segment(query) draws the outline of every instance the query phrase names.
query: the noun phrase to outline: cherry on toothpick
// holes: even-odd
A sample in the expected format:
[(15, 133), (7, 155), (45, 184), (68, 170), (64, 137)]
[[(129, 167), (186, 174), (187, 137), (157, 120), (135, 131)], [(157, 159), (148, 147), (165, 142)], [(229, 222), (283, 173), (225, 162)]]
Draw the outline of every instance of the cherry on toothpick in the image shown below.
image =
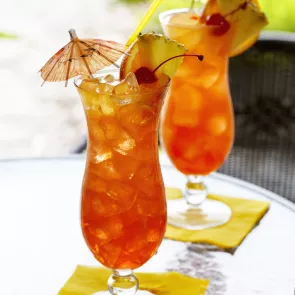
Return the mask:
[(237, 8), (225, 15), (223, 15), (219, 13), (212, 13), (214, 14), (208, 16), (206, 22), (206, 24), (212, 26), (216, 26), (216, 27), (213, 31), (214, 35), (219, 36), (221, 36), (227, 33), (230, 28), (230, 24), (227, 20), (226, 17), (227, 17), (234, 14), (240, 10), (245, 10), (247, 7), (249, 3), (249, 0), (247, 0), (240, 4)]
[(176, 58), (184, 57), (188, 56), (192, 57), (196, 57), (201, 61), (203, 61), (204, 58), (203, 55), (189, 54), (185, 55), (178, 55), (170, 58), (161, 63), (157, 68), (153, 70), (153, 71), (146, 67), (142, 67), (138, 69), (135, 71), (135, 75), (139, 84), (151, 84), (157, 81), (157, 78), (155, 74), (158, 69), (168, 62)]

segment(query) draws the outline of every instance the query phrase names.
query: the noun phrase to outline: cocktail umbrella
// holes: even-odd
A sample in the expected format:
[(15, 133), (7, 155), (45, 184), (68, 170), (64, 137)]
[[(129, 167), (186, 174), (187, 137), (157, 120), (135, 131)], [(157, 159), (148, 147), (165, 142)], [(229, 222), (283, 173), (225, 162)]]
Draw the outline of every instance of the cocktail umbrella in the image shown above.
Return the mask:
[(98, 39), (79, 39), (74, 29), (70, 29), (69, 32), (71, 41), (57, 52), (54, 56), (52, 56), (46, 64), (40, 70), (43, 81), (42, 85), (47, 81), (52, 82), (65, 81), (65, 86), (67, 86), (69, 79), (79, 75), (89, 75), (90, 77), (99, 70), (105, 67), (113, 64), (116, 66), (115, 62), (125, 53), (126, 46), (117, 43), (113, 41), (109, 41)]

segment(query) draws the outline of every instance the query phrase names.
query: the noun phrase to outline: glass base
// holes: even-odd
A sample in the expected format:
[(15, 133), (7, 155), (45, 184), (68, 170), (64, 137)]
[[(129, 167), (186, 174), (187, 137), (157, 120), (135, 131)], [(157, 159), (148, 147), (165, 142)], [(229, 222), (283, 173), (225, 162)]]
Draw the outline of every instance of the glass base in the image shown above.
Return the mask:
[[(149, 291), (138, 290), (136, 293), (136, 295), (155, 295), (155, 294), (148, 292)], [(108, 291), (103, 291), (95, 293), (92, 295), (110, 295), (112, 294)], [(124, 294), (129, 294), (127, 293), (121, 293)], [(117, 294), (119, 295), (119, 293)]]
[(168, 223), (174, 226), (190, 230), (201, 230), (218, 226), (222, 225), (226, 223), (230, 220), (232, 213), (230, 207), (225, 204), (221, 202), (207, 199), (202, 202), (199, 206), (189, 206), (183, 198), (178, 200), (168, 201)]

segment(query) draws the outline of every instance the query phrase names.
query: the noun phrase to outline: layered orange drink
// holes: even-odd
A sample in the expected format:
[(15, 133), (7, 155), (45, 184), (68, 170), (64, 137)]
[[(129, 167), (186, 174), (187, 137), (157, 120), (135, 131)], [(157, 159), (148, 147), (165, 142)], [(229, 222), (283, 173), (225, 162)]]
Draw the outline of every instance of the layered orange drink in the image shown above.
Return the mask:
[(234, 139), (234, 118), (228, 79), (228, 60), (230, 56), (237, 54), (252, 44), (257, 38), (257, 33), (266, 22), (265, 16), (252, 6), (249, 1), (242, 1), (212, 0), (207, 3), (202, 13), (192, 9), (186, 9), (167, 12), (161, 15), (161, 21), (165, 34), (170, 38), (176, 40), (188, 49), (188, 53), (203, 53), (205, 57), (201, 64), (196, 59), (186, 58), (174, 77), (170, 93), (165, 107), (162, 125), (162, 139), (168, 155), (178, 170), (187, 175), (207, 175), (221, 166), (230, 152)]

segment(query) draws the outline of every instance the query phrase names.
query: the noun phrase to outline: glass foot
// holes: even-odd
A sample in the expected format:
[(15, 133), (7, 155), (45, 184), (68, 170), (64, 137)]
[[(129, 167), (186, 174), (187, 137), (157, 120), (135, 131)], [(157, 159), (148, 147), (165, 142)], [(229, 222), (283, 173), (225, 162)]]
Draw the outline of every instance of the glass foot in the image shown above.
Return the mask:
[(228, 222), (231, 217), (232, 213), (230, 207), (225, 204), (221, 202), (207, 199), (198, 206), (189, 206), (183, 198), (178, 200), (168, 201), (168, 223), (174, 226), (190, 230), (201, 230), (214, 227), (219, 226)]
[(113, 270), (113, 274), (110, 277), (108, 281), (108, 290), (110, 291), (103, 291), (94, 293), (93, 295), (153, 295), (153, 294), (147, 291), (139, 291), (138, 288), (139, 284), (138, 280), (131, 270)]

